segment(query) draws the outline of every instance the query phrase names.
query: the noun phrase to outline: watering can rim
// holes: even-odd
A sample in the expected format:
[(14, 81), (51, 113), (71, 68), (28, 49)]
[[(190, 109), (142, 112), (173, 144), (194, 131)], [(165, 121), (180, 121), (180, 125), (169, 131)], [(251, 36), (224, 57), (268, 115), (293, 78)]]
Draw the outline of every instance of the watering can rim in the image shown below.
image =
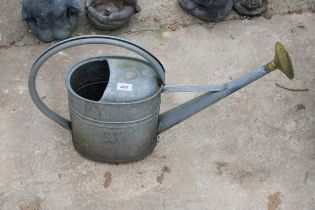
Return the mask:
[(69, 69), (65, 76), (65, 83), (68, 91), (73, 95), (74, 95), (81, 100), (94, 104), (115, 105), (136, 104), (145, 102), (155, 97), (162, 92), (164, 85), (163, 83), (159, 84), (158, 83), (159, 88), (154, 94), (144, 99), (132, 101), (122, 102), (114, 102), (102, 100), (95, 101), (93, 100), (87, 99), (79, 95), (75, 92), (71, 86), (70, 81), (71, 77), (78, 67), (87, 63), (90, 61), (100, 60), (115, 59), (123, 59), (136, 61), (146, 65), (153, 69), (152, 65), (146, 61), (142, 59), (134, 57), (120, 56), (96, 56), (92, 57), (88, 57), (81, 59), (72, 65)]

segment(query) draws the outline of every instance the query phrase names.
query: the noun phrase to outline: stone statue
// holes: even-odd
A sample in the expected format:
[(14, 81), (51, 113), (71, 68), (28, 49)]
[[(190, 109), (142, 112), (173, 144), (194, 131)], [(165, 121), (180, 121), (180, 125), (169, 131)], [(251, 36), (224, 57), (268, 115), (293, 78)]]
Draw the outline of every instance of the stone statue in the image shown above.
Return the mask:
[(109, 31), (114, 30), (120, 28), (127, 23), (134, 14), (140, 12), (141, 10), (140, 6), (137, 4), (137, 0), (87, 0), (85, 7), (87, 17), (91, 24), (98, 28), (96, 29)]
[(234, 0), (234, 8), (239, 14), (249, 16), (254, 16), (259, 15), (263, 13), (267, 10), (267, 4), (268, 4), (267, 0)]
[(233, 0), (179, 0), (179, 3), (182, 8), (191, 14), (199, 18), (200, 19), (207, 21), (217, 22), (221, 21), (231, 12), (233, 4)]
[(31, 32), (41, 40), (45, 42), (49, 42), (55, 40), (62, 40), (70, 37), (72, 33), (76, 28), (78, 23), (79, 15), (83, 10), (79, 0), (23, 0), (22, 5), (21, 19), (26, 22), (28, 27)]

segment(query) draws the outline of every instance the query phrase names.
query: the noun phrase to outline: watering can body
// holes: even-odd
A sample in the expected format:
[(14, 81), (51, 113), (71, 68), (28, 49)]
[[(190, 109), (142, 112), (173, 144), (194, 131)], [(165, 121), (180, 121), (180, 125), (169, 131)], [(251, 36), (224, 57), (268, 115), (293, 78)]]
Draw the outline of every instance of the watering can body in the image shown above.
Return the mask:
[[(83, 155), (94, 160), (111, 163), (131, 162), (142, 159), (152, 152), (156, 144), (157, 135), (222, 99), (236, 91), (276, 69), (281, 69), (291, 80), (294, 76), (292, 64), (289, 56), (280, 43), (276, 43), (276, 54), (274, 60), (242, 76), (223, 85), (207, 86), (165, 87), (165, 70), (161, 63), (151, 54), (144, 49), (128, 41), (113, 36), (85, 36), (68, 39), (53, 46), (40, 55), (32, 67), (29, 78), (29, 89), (32, 99), (37, 107), (48, 117), (67, 129), (71, 130), (73, 143), (76, 149)], [(69, 70), (65, 78), (67, 90), (70, 115), (70, 121), (57, 114), (45, 105), (37, 93), (36, 84), (36, 75), (43, 64), (53, 55), (67, 48), (87, 44), (102, 44), (118, 46), (129, 50), (141, 56), (144, 59), (118, 56), (104, 56), (87, 58), (76, 63)], [(161, 93), (166, 92), (190, 92), (193, 91), (204, 91), (205, 93), (160, 115)]]
[(115, 163), (136, 161), (143, 158), (149, 154), (155, 147), (157, 138), (156, 131), (158, 124), (160, 105), (160, 98), (162, 87), (158, 85), (155, 72), (147, 62), (139, 59), (123, 57), (93, 57), (82, 60), (71, 67), (67, 74), (65, 79), (67, 88), (71, 123), (72, 138), (75, 148), (82, 154), (95, 160)]

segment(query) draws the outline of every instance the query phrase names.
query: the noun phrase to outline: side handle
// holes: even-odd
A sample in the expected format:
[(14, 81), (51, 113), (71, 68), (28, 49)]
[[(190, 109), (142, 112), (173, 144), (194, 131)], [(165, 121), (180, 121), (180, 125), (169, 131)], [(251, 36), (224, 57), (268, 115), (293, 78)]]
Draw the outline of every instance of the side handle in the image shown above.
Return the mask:
[(71, 130), (71, 125), (70, 121), (59, 115), (52, 110), (46, 106), (39, 96), (36, 87), (36, 77), (42, 65), (51, 57), (57, 53), (65, 49), (76, 46), (80, 45), (93, 44), (103, 44), (117, 46), (131, 51), (143, 57), (146, 61), (150, 63), (157, 74), (161, 83), (165, 85), (165, 72), (164, 68), (157, 58), (156, 58), (150, 53), (144, 49), (126, 40), (110, 36), (95, 35), (91, 36), (81, 36), (73, 38), (60, 42), (55, 45), (51, 47), (38, 57), (36, 61), (33, 65), (30, 72), (28, 84), (30, 95), (33, 101), (39, 110), (49, 118), (57, 123), (66, 129)]

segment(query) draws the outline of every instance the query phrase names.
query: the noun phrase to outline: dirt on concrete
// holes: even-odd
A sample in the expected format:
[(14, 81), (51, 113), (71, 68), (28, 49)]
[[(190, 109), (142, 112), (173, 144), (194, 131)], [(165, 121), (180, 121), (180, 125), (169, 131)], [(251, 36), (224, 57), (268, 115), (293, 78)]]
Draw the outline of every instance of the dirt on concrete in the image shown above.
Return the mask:
[(108, 188), (112, 182), (112, 176), (111, 172), (106, 172), (104, 176), (105, 180), (103, 186), (105, 187), (103, 188)]
[(277, 209), (281, 203), (280, 195), (281, 197), (281, 192), (278, 192), (272, 195), (268, 196), (268, 210), (277, 210)]

